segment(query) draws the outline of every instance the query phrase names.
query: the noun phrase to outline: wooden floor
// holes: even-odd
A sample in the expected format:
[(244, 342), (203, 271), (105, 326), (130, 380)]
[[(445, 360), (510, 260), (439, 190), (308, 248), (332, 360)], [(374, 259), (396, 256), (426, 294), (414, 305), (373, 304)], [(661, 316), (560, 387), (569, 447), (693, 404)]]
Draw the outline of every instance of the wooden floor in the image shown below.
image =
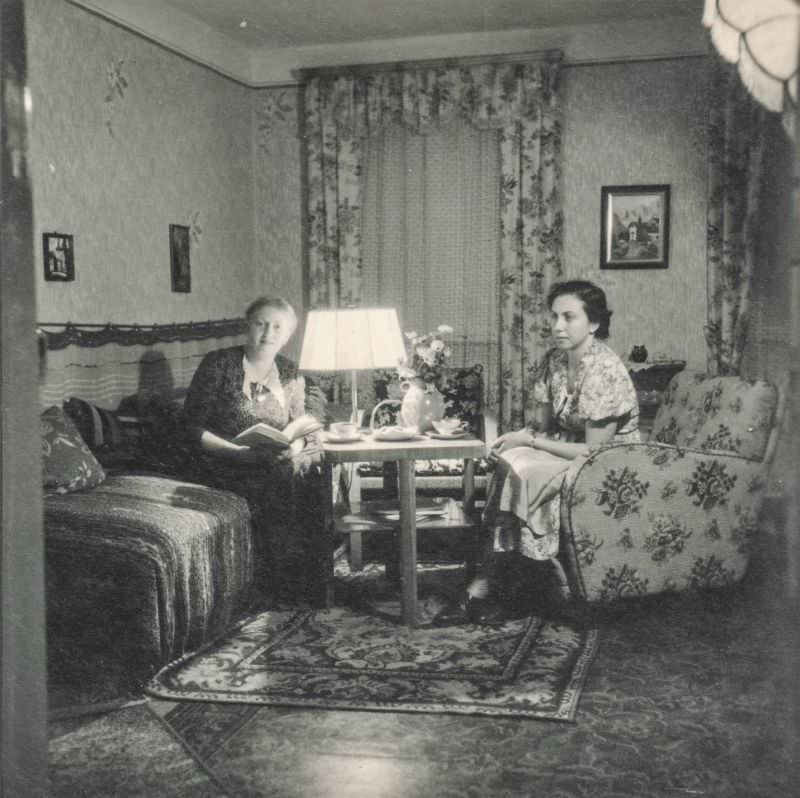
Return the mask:
[(56, 796), (352, 796), (397, 798), (413, 796), (631, 796), (638, 798), (696, 795), (718, 798), (782, 798), (795, 793), (791, 762), (796, 739), (790, 696), (796, 677), (792, 641), (797, 632), (797, 617), (790, 614), (781, 581), (781, 543), (772, 540), (756, 558), (744, 582), (731, 591), (634, 602), (602, 615), (600, 650), (589, 675), (575, 723), (412, 713), (306, 710), (197, 702), (148, 702), (97, 716), (60, 721), (51, 725), (51, 795)]

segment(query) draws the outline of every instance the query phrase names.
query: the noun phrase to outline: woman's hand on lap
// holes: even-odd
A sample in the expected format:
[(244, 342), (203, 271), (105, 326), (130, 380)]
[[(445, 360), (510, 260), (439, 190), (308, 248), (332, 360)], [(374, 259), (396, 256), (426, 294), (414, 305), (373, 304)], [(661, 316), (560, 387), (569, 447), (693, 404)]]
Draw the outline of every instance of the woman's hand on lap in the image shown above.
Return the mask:
[(497, 438), (493, 444), (487, 456), (490, 463), (495, 463), (500, 455), (509, 449), (521, 447), (534, 447), (534, 436), (529, 430), (521, 430), (511, 432), (505, 433)]

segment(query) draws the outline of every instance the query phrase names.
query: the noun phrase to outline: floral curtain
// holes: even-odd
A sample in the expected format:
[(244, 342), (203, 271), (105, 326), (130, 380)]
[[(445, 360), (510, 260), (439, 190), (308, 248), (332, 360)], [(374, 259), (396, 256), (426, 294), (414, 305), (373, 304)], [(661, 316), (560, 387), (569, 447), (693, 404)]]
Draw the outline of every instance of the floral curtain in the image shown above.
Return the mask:
[(504, 128), (501, 134), (501, 288), (500, 375), (498, 416), (501, 429), (519, 428), (525, 424), (532, 409), (530, 398), (535, 368), (546, 348), (549, 326), (546, 293), (550, 284), (562, 275), (562, 215), (560, 197), (560, 153), (561, 149), (560, 104), (554, 83), (547, 87), (536, 114)]
[(560, 132), (560, 105), (557, 88), (561, 56), (554, 53), (537, 60), (411, 69), (401, 66), (390, 70), (311, 73), (305, 84), (305, 134), (308, 163), (309, 243), (309, 300), (311, 307), (359, 304), (362, 296), (361, 223), (363, 141), (395, 121), (422, 135), (459, 116), (479, 129), (499, 130), (501, 171), (501, 349), (500, 422), (505, 427), (525, 420), (528, 383), (535, 362), (540, 358), (546, 321), (543, 295), (549, 282), (561, 274), (561, 218), (559, 188)]
[(747, 336), (752, 276), (757, 257), (759, 199), (762, 187), (762, 165), (769, 114), (748, 94), (733, 66), (718, 61), (714, 66), (709, 104), (708, 140), (707, 268), (708, 272), (708, 316), (706, 328), (709, 373), (720, 375), (738, 375)]

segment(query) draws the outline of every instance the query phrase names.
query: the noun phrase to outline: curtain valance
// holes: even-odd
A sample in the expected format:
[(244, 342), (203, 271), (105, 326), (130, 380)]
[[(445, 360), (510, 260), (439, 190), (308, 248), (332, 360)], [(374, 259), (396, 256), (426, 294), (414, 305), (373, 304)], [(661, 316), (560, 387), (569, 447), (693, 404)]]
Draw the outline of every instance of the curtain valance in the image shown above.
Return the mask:
[(549, 105), (555, 95), (562, 56), (558, 51), (533, 60), (421, 68), (402, 65), (373, 72), (351, 71), (311, 74), (305, 85), (306, 113), (332, 122), (341, 136), (363, 139), (376, 134), (387, 125), (398, 122), (417, 133), (423, 134), (459, 116), (480, 129), (499, 128), (527, 119), (534, 119), (540, 114), (542, 105)]

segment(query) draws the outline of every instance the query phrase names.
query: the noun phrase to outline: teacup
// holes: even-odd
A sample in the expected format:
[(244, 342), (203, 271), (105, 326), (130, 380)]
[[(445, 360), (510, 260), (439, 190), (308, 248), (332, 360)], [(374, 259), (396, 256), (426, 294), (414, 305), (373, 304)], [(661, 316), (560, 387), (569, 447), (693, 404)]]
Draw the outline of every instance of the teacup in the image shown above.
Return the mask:
[(466, 422), (460, 420), (456, 418), (444, 418), (444, 419), (432, 422), (433, 426), (437, 433), (445, 435), (451, 435), (465, 431), (467, 426)]
[(342, 438), (353, 437), (358, 433), (358, 426), (355, 422), (335, 422), (330, 424), (330, 431), (334, 436)]

